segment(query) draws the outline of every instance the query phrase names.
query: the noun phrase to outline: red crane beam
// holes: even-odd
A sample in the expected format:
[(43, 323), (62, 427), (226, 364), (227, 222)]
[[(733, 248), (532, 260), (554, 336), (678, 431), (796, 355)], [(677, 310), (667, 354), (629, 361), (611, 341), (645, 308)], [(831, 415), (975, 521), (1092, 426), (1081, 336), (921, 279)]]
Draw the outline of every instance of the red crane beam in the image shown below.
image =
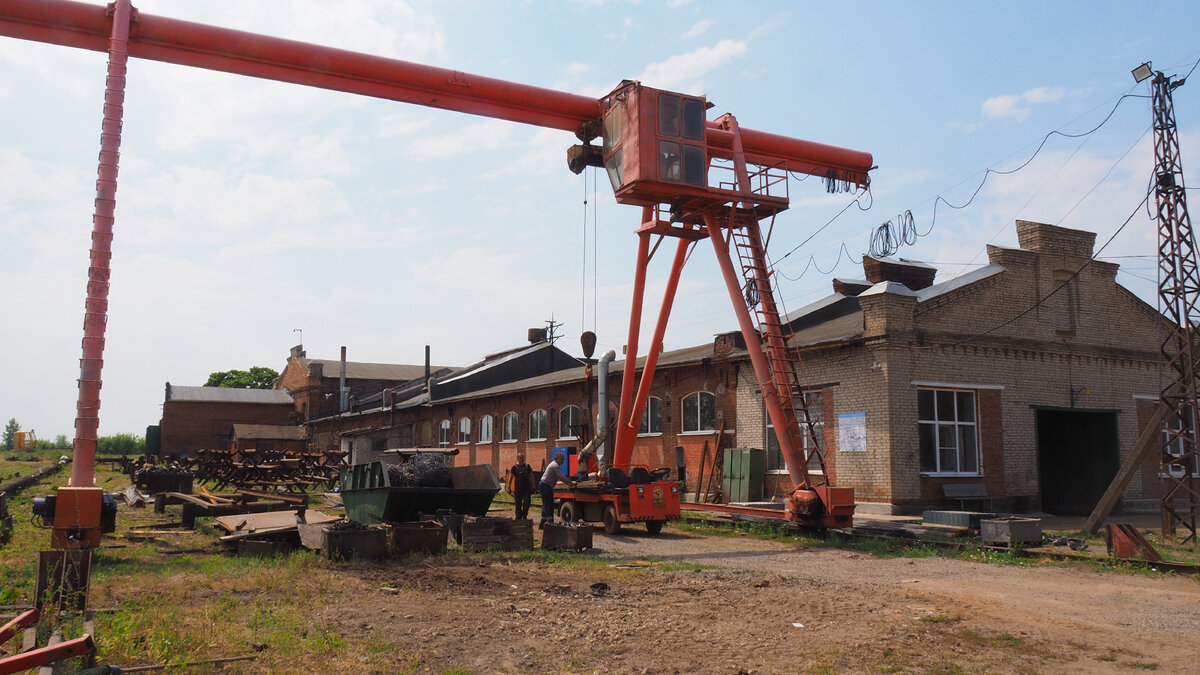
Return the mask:
[[(600, 101), (589, 97), (404, 61), (136, 12), (129, 36), (129, 56), (369, 96), (574, 132), (584, 123), (600, 121)], [(111, 19), (103, 6), (63, 0), (6, 0), (0, 4), (0, 35), (66, 46), (106, 52), (111, 34)], [(749, 129), (741, 129), (746, 161), (824, 177), (834, 167), (863, 185), (873, 161), (871, 154)], [(731, 156), (732, 135), (708, 121), (709, 152), (717, 157)]]

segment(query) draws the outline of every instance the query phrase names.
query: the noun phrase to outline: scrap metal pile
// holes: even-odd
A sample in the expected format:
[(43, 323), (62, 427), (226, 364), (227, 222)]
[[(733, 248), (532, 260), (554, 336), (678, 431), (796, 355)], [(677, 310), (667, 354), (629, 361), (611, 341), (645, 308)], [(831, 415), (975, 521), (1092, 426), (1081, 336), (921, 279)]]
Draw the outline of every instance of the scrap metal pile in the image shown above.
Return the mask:
[(227, 486), (238, 488), (282, 490), (290, 492), (302, 492), (311, 487), (333, 488), (337, 483), (340, 470), (344, 465), (345, 453), (340, 451), (315, 452), (241, 450), (199, 450), (195, 457), (184, 459), (198, 481), (209, 483), (219, 490)]
[(444, 456), (437, 454), (418, 454), (402, 464), (387, 466), (389, 482), (392, 487), (452, 487), (451, 474), (445, 462)]

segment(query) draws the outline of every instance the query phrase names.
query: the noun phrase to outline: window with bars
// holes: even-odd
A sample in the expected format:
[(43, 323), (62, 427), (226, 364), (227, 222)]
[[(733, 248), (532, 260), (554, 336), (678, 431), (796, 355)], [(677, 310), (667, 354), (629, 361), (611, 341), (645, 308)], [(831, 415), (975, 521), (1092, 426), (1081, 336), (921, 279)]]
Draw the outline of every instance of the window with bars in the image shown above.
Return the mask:
[(978, 440), (976, 396), (974, 390), (918, 389), (918, 410), (920, 461), (920, 472), (925, 473), (978, 475), (980, 471)]
[[(816, 447), (819, 451), (824, 452), (824, 399), (823, 392), (817, 391), (803, 392), (813, 429), (811, 436), (803, 426), (803, 413), (797, 410), (797, 417), (801, 425), (801, 449), (807, 457), (813, 446), (813, 434), (816, 437)], [(766, 467), (768, 471), (786, 472), (787, 468), (770, 416), (764, 415), (766, 419)], [(812, 472), (818, 472), (822, 469), (818, 457), (814, 456), (810, 460), (808, 470)]]

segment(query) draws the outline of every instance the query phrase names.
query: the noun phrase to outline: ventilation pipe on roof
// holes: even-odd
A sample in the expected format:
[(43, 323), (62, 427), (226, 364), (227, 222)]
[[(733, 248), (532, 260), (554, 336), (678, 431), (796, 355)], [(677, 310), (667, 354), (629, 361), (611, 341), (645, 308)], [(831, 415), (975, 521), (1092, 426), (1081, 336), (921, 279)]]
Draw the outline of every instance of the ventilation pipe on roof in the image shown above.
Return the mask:
[(339, 402), (340, 400), (339, 412), (345, 412), (348, 407), (348, 390), (346, 386), (346, 378), (347, 348), (344, 346), (341, 347), (340, 372), (339, 383)]
[[(608, 398), (607, 389), (609, 370), (609, 365), (615, 358), (616, 354), (614, 350), (609, 350), (599, 359), (598, 380), (598, 396), (597, 431), (607, 431), (609, 425)], [(606, 466), (609, 462), (609, 454), (607, 450), (607, 441), (597, 448), (596, 456), (599, 466)]]

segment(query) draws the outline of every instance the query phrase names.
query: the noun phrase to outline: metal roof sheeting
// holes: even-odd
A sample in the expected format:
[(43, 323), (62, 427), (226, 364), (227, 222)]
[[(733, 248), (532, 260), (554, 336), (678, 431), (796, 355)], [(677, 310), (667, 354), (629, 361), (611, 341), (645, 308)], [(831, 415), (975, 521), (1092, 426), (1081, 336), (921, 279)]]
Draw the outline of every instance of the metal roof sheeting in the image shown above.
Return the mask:
[(206, 402), (217, 402), (259, 404), (286, 404), (291, 406), (294, 402), (292, 396), (284, 390), (245, 389), (233, 388), (186, 386), (171, 385), (168, 382), (166, 400), (171, 401)]

